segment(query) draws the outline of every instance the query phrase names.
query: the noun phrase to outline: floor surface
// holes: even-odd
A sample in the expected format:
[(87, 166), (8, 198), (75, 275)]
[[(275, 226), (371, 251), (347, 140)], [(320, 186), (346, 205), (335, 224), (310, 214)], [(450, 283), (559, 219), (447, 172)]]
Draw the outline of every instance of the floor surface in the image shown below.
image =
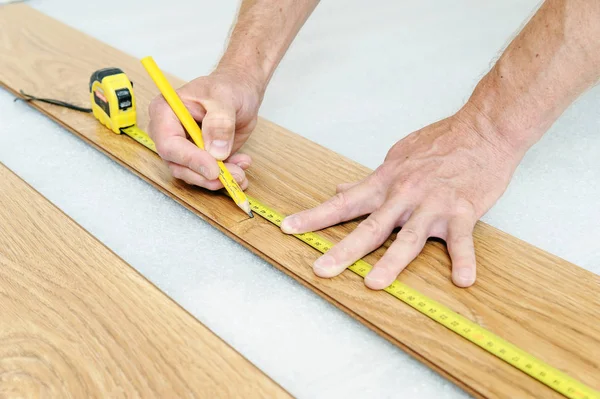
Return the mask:
[[(7, 165), (296, 397), (356, 397), (457, 398), (468, 395), (269, 265), (62, 128), (0, 90), (0, 161)], [(465, 0), (450, 3), (437, 0), (382, 2), (366, 10), (362, 1), (322, 1), (297, 38), (274, 77), (260, 112), (262, 116), (374, 169), (392, 144), (407, 134), (452, 113), (466, 100), (475, 84), (538, 5), (538, 0), (510, 0), (493, 3)], [(600, 188), (600, 86), (582, 96), (525, 157), (505, 195), (483, 220), (505, 231), (600, 275), (600, 209), (597, 205)], [(221, 52), (238, 4), (233, 0), (221, 1), (147, 0), (142, 8), (131, 2), (105, 0), (100, 8), (73, 0), (30, 0), (29, 5), (137, 57), (152, 55), (163, 69), (187, 80), (210, 71)]]

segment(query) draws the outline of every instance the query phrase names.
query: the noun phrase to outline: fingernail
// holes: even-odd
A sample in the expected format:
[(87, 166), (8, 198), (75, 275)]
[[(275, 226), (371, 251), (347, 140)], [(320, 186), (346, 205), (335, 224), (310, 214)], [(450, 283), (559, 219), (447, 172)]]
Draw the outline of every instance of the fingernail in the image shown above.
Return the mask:
[(236, 181), (238, 183), (239, 183), (243, 182), (244, 178), (245, 177), (237, 174), (232, 174), (232, 175)]
[(387, 273), (383, 270), (378, 268), (374, 268), (365, 278), (365, 282), (368, 286), (373, 287), (382, 287), (382, 285), (386, 283), (388, 278)]
[(331, 269), (335, 264), (335, 260), (332, 256), (325, 254), (316, 260), (313, 266), (315, 273), (323, 277), (327, 277)]
[(283, 221), (281, 227), (282, 231), (288, 234), (293, 234), (297, 233), (300, 226), (300, 222), (296, 216), (287, 216)]
[(217, 159), (222, 160), (228, 156), (229, 141), (224, 140), (213, 140), (209, 145), (208, 150), (211, 155)]
[(238, 165), (241, 169), (245, 169), (244, 170), (249, 168), (250, 164), (246, 162), (239, 162), (241, 163), (237, 163), (237, 167)]
[(472, 270), (469, 268), (460, 268), (457, 273), (457, 282), (462, 286), (469, 286), (473, 284), (474, 280), (474, 276)]

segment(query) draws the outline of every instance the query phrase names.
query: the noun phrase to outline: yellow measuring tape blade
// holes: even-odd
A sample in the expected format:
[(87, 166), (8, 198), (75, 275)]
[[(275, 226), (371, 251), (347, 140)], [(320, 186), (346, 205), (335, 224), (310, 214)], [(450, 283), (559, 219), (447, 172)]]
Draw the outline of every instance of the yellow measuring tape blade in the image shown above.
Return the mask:
[[(600, 393), (557, 369), (536, 358), (532, 355), (432, 299), (396, 279), (385, 291), (413, 308), (459, 335), (558, 392), (569, 398), (576, 399), (600, 399)], [(280, 226), (285, 216), (256, 199), (248, 196), (252, 211), (275, 225)], [(310, 232), (302, 234), (296, 234), (295, 237), (322, 253), (327, 252), (334, 244), (316, 233)], [(134, 126), (121, 130), (126, 134), (156, 153), (156, 148), (150, 137), (142, 130)], [(364, 278), (373, 267), (368, 263), (360, 259), (347, 269)]]
[(150, 137), (141, 129), (134, 125), (129, 127), (121, 129), (121, 132), (127, 135), (132, 138), (139, 143), (156, 153), (157, 151), (156, 147), (154, 143)]

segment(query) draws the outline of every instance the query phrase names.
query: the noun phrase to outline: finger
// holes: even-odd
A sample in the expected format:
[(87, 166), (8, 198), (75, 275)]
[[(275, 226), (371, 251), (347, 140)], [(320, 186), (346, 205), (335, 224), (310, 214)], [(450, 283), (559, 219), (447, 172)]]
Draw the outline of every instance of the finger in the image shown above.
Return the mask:
[[(161, 94), (153, 100), (149, 107), (149, 115), (150, 119), (148, 129), (148, 133), (152, 140), (159, 146), (161, 142), (168, 139), (173, 136), (186, 137), (186, 131), (177, 117)], [(205, 111), (198, 102), (182, 100), (189, 111), (195, 120), (200, 120), (205, 116)], [(183, 90), (180, 92), (183, 94)]]
[(150, 120), (148, 127), (148, 134), (155, 143), (158, 143), (163, 140), (174, 135), (178, 136), (185, 137), (185, 132), (183, 127), (165, 100), (162, 96), (158, 96), (151, 101), (148, 111)]
[(248, 187), (248, 182), (246, 174), (244, 170), (244, 169), (233, 163), (225, 162), (224, 164), (226, 168), (227, 168), (241, 188), (244, 190)]
[(317, 207), (294, 214), (285, 218), (281, 226), (282, 231), (289, 234), (295, 234), (317, 230), (334, 225), (341, 222), (353, 219), (359, 216), (372, 212), (380, 206), (382, 202), (380, 190), (367, 180), (363, 183), (359, 184), (345, 192), (339, 193)]
[(429, 231), (434, 222), (436, 221), (437, 215), (426, 212), (416, 212), (398, 233), (396, 238), (380, 260), (376, 263), (371, 271), (365, 278), (365, 283), (369, 288), (377, 290), (386, 288), (395, 280), (400, 273), (410, 262), (416, 258), (423, 248), (429, 235)]
[[(223, 188), (223, 185), (219, 179), (209, 180), (188, 168), (182, 166), (178, 164), (169, 162), (168, 165), (171, 171), (171, 174), (176, 178), (182, 180), (188, 184), (205, 188), (213, 191)], [(243, 170), (234, 164), (226, 164), (225, 165), (231, 173), (242, 189), (246, 189), (248, 185), (247, 179)]]
[(231, 151), (233, 153), (237, 152), (246, 142), (249, 137), (254, 130), (256, 126), (257, 122), (257, 118), (255, 117), (249, 121), (245, 124), (238, 124), (241, 122), (238, 120), (236, 120), (236, 127), (234, 141)]
[(476, 277), (476, 260), (472, 235), (474, 224), (465, 218), (457, 217), (450, 221), (447, 242), (448, 249), (452, 263), (452, 279), (455, 284), (460, 287), (468, 287), (475, 283)]
[(236, 122), (236, 111), (232, 106), (223, 104), (222, 102), (210, 100), (207, 100), (202, 103), (206, 110), (206, 114), (202, 122), (203, 137), (206, 150), (217, 160), (224, 160), (229, 157), (233, 145)]
[[(156, 145), (158, 154), (166, 161), (177, 163), (192, 170), (210, 180), (217, 178), (219, 172), (218, 167), (214, 159), (207, 153), (199, 148), (188, 140), (184, 129), (179, 120), (161, 95), (152, 101), (149, 108), (149, 114), (151, 119), (148, 128), (148, 133)], [(201, 115), (204, 111), (199, 104), (187, 102), (186, 106), (193, 115)]]
[(366, 219), (358, 225), (356, 229), (341, 241), (335, 245), (325, 254), (316, 260), (313, 266), (315, 274), (321, 277), (328, 278), (338, 275), (357, 260), (381, 246), (390, 235), (395, 226), (399, 214), (396, 206), (385, 206), (374, 212)]
[(241, 169), (245, 170), (249, 168), (252, 162), (252, 160), (250, 156), (246, 154), (238, 153), (236, 153), (229, 157), (226, 161), (229, 163), (235, 164), (241, 168)]
[(185, 137), (177, 136), (171, 136), (157, 143), (157, 150), (160, 156), (166, 161), (178, 164), (191, 170), (203, 176), (209, 180), (217, 179), (220, 171), (216, 161), (208, 152), (204, 151), (199, 148)]

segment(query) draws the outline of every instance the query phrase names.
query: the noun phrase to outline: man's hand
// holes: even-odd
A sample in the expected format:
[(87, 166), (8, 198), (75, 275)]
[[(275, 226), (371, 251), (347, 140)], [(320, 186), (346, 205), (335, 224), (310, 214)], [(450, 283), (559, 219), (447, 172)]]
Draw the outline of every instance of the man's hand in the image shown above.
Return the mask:
[(156, 144), (159, 155), (167, 162), (173, 176), (191, 184), (213, 190), (222, 189), (222, 183), (218, 180), (219, 170), (216, 160), (224, 160), (226, 166), (244, 190), (248, 184), (244, 171), (251, 165), (251, 159), (248, 155), (236, 153), (248, 138), (256, 124), (258, 111), (262, 97), (261, 89), (250, 78), (231, 71), (217, 70), (210, 75), (193, 80), (178, 90), (178, 94), (196, 121), (201, 122), (206, 152), (200, 149), (186, 137), (186, 132), (178, 119), (162, 96), (155, 98), (150, 105), (150, 113), (149, 135)]
[(314, 272), (321, 277), (334, 277), (356, 261), (381, 246), (396, 227), (402, 226), (395, 240), (365, 279), (366, 285), (373, 289), (383, 289), (392, 283), (403, 269), (419, 254), (429, 237), (438, 237), (446, 241), (453, 264), (452, 278), (456, 285), (466, 288), (475, 282), (476, 266), (472, 234), (475, 223), (495, 202), (503, 193), (520, 159), (514, 156), (506, 141), (492, 129), (476, 130), (465, 114), (461, 113), (414, 132), (394, 145), (388, 153), (383, 164), (364, 180), (354, 185), (342, 185), (338, 187), (338, 194), (318, 207), (287, 217), (281, 227), (285, 233), (300, 233), (322, 229), (366, 214), (370, 214), (355, 230), (314, 263)]
[(314, 272), (321, 277), (334, 277), (357, 260), (380, 246), (396, 226), (403, 226), (394, 242), (365, 279), (366, 285), (374, 289), (386, 288), (421, 251), (428, 237), (438, 237), (446, 240), (452, 263), (452, 279), (457, 286), (468, 287), (474, 283), (476, 275), (472, 231), (476, 222), (503, 193), (515, 169), (527, 150), (538, 141), (569, 104), (584, 91), (600, 79), (600, 29), (597, 23), (600, 12), (600, 3), (596, 0), (547, 0), (509, 46), (489, 73), (480, 81), (466, 105), (455, 115), (418, 131), (398, 142), (389, 152), (384, 162), (374, 173), (358, 184), (339, 187), (337, 195), (320, 206), (285, 218), (281, 229), (287, 233), (299, 233), (320, 229), (367, 214), (371, 214), (354, 231), (314, 263)]
[(168, 163), (173, 176), (191, 184), (214, 190), (220, 189), (222, 185), (218, 179), (219, 169), (216, 160), (222, 160), (244, 190), (248, 184), (244, 171), (250, 166), (251, 160), (248, 155), (236, 153), (246, 141), (256, 125), (258, 110), (269, 81), (296, 34), (317, 5), (318, 0), (243, 0), (227, 48), (214, 72), (208, 76), (195, 79), (178, 90), (178, 94), (196, 121), (201, 122), (206, 151), (201, 150), (186, 138), (186, 131), (161, 95), (152, 101), (149, 111), (150, 117), (149, 134), (156, 144), (159, 155)]

